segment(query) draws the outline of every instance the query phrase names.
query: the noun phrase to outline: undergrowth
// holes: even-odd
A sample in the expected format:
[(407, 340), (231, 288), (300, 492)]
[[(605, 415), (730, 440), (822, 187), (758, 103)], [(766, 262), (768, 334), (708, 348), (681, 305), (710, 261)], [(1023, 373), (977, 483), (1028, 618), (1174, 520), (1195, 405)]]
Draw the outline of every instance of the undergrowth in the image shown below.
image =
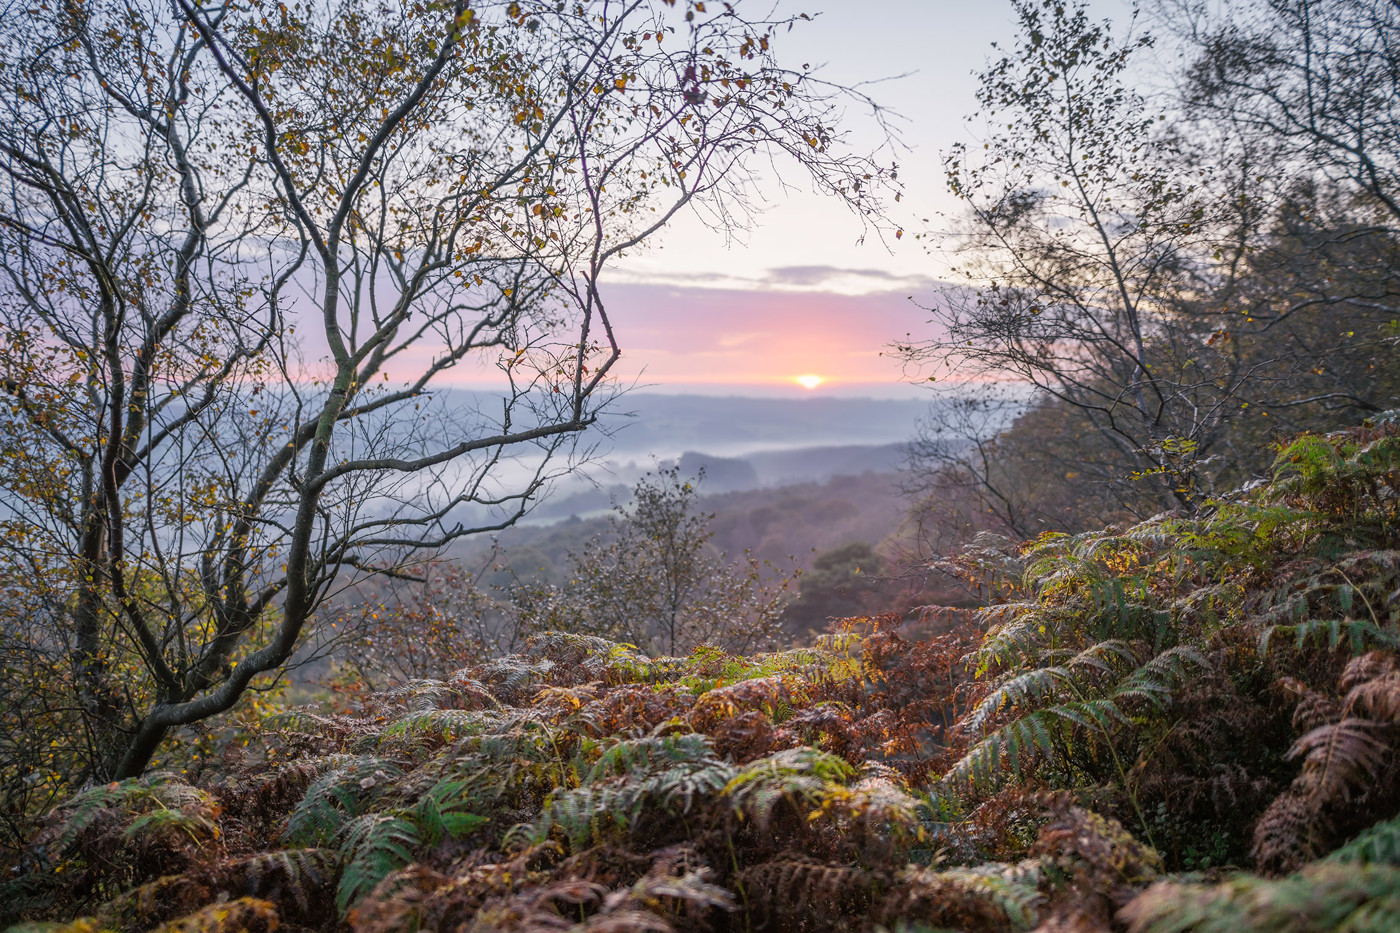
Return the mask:
[(1136, 526), (1025, 542), (980, 541), (952, 563), (998, 595), (966, 625), (924, 642), (900, 637), (897, 618), (851, 619), (810, 647), (743, 658), (705, 647), (684, 658), (658, 658), (594, 637), (553, 633), (535, 639), (523, 655), (483, 661), (442, 681), (413, 681), (340, 713), (292, 709), (264, 721), (258, 740), (194, 788), (167, 773), (86, 789), (53, 812), (0, 893), (0, 901), (24, 930), (573, 930), (578, 931), (941, 930), (1323, 931), (1400, 930), (1400, 433), (1381, 424), (1330, 437), (1305, 436), (1280, 450), (1273, 481), (1188, 517), (1164, 515)]

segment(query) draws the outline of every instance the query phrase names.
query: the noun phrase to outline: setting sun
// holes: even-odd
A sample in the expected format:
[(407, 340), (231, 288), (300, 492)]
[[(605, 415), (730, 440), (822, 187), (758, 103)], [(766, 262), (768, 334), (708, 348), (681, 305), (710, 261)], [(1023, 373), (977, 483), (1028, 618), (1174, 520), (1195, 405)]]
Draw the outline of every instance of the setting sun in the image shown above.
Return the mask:
[(795, 377), (795, 381), (803, 387), (810, 390), (818, 387), (826, 381), (824, 377), (813, 374), (806, 374)]

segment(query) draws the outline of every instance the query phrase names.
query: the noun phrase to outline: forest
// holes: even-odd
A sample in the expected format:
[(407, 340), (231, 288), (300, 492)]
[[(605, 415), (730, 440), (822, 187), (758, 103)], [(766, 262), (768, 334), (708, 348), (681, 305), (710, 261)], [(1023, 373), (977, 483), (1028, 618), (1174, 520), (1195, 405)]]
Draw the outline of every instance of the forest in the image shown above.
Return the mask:
[[(1384, 933), (1400, 926), (1400, 7), (1389, 0), (1150, 0), (1109, 21), (1075, 0), (1011, 0), (1015, 39), (990, 47), (969, 122), (978, 135), (942, 154), (941, 176), (960, 213), (919, 228), (902, 217), (897, 125), (864, 86), (842, 87), (787, 56), (783, 40), (811, 16), (712, 0), (431, 0), (419, 2), (0, 2), (0, 398), (0, 925), (18, 933), (516, 931), (1039, 931), (1043, 933)], [(918, 334), (887, 336), (908, 377), (939, 387), (902, 466), (706, 496), (704, 468), (757, 475), (749, 462), (688, 454), (637, 477), (600, 518), (523, 526), (541, 495), (597, 457), (597, 433), (628, 399), (615, 377), (628, 336), (608, 316), (614, 266), (692, 209), (721, 231), (749, 224), (769, 164), (835, 200), (872, 239), (919, 243), (951, 264)], [(884, 139), (869, 147), (842, 128), (851, 109), (868, 113)], [(494, 372), (494, 390), (452, 391), (454, 372)]]

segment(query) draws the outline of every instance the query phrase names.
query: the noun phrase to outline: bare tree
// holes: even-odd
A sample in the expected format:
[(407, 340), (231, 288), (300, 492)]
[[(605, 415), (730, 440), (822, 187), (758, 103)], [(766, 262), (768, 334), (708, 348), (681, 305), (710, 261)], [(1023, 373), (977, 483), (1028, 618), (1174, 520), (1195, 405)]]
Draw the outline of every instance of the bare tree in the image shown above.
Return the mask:
[(1239, 263), (1242, 273), (1214, 296), (1215, 302), (1240, 310), (1229, 331), (1256, 345), (1267, 345), (1280, 365), (1273, 367), (1272, 391), (1252, 393), (1292, 430), (1326, 427), (1372, 414), (1396, 404), (1395, 385), (1385, 361), (1394, 353), (1393, 319), (1400, 310), (1400, 278), (1396, 274), (1400, 211), (1400, 7), (1389, 0), (1246, 0), (1211, 9), (1183, 0), (1161, 0), (1154, 6), (1162, 23), (1182, 46), (1187, 62), (1179, 89), (1180, 106), (1196, 124), (1233, 139), (1236, 156), (1255, 175), (1270, 204)]
[(947, 184), (968, 205), (968, 223), (957, 236), (968, 286), (948, 289), (933, 311), (938, 338), (901, 348), (912, 361), (934, 364), (935, 378), (1016, 379), (1077, 410), (1139, 476), (1156, 477), (1159, 503), (1193, 503), (1199, 495), (1197, 461), (1245, 372), (1205, 346), (1209, 322), (1181, 314), (1183, 300), (1200, 288), (1199, 255), (1239, 248), (1228, 241), (1231, 207), (1214, 200), (1203, 169), (1193, 169), (1189, 142), (1162, 126), (1162, 115), (1126, 84), (1125, 73), (1148, 37), (1117, 39), (1107, 24), (1092, 22), (1083, 4), (1017, 1), (1018, 43), (981, 74), (982, 115), (994, 129), (980, 150), (959, 144), (946, 159)]
[(646, 475), (635, 485), (631, 505), (615, 504), (607, 532), (591, 539), (579, 553), (571, 554), (567, 579), (563, 584), (525, 583), (516, 587), (513, 597), (520, 618), (530, 631), (555, 630), (590, 633), (628, 642), (671, 656), (705, 644), (740, 653), (774, 648), (780, 629), (780, 618), (795, 576), (777, 573), (747, 553), (735, 561), (713, 550), (709, 515), (697, 510), (697, 486), (682, 476), (678, 465)]
[[(742, 200), (752, 156), (791, 157), (817, 184), (864, 213), (882, 174), (872, 161), (843, 154), (833, 124), (833, 89), (778, 63), (771, 47), (790, 22), (743, 18), (736, 5), (641, 0), (436, 2), (386, 7), (364, 0), (215, 4), (194, 0), (4, 5), (0, 21), (0, 145), (5, 161), (0, 209), (0, 319), (3, 323), (3, 573), (12, 591), (42, 581), (5, 615), (6, 634), (67, 662), (74, 709), (67, 751), (95, 779), (125, 778), (145, 770), (168, 731), (229, 709), (260, 675), (274, 674), (292, 657), (316, 608), (336, 589), (374, 572), (411, 575), (415, 554), (518, 519), (610, 395), (608, 376), (622, 352), (598, 287), (605, 267), (694, 201), (712, 203), (722, 224)], [(503, 387), (492, 406), (458, 407), (433, 394), (449, 375), (485, 373)]]
[(1213, 11), (1193, 0), (1158, 0), (1157, 9), (1185, 41), (1188, 53), (1194, 56), (1186, 78), (1187, 105), (1232, 122), (1243, 131), (1271, 139), (1291, 163), (1293, 171), (1326, 178), (1365, 191), (1386, 209), (1391, 225), (1400, 220), (1400, 6), (1392, 0), (1240, 0)]
[[(1383, 219), (1389, 140), (1396, 87), (1380, 81), (1389, 40), (1362, 34), (1385, 18), (1377, 4), (1360, 3), (1325, 28), (1329, 116), (1310, 95), (1308, 15), (1321, 17), (1330, 3), (1264, 3), (1248, 6), (1294, 24), (1247, 38), (1235, 26), (1220, 32), (1192, 59), (1186, 95), (1144, 97), (1131, 86), (1135, 60), (1154, 40), (1092, 21), (1084, 4), (1017, 0), (1018, 41), (982, 72), (979, 101), (990, 131), (982, 147), (956, 146), (945, 163), (949, 186), (967, 205), (966, 221), (952, 235), (964, 282), (946, 289), (932, 312), (935, 338), (900, 347), (912, 363), (933, 368), (935, 378), (990, 385), (1009, 379), (1037, 389), (1036, 402), (1007, 439), (979, 433), (955, 455), (943, 443), (966, 427), (940, 416), (959, 409), (935, 409), (922, 459), (940, 487), (961, 483), (1016, 533), (1199, 505), (1266, 466), (1272, 431), (1322, 429), (1395, 404), (1392, 321), (1397, 310), (1396, 238)], [(1324, 128), (1346, 124), (1357, 146), (1322, 156)], [(1082, 497), (1045, 488), (1044, 478), (1096, 491), (1087, 514), (1077, 506)], [(1358, 74), (1346, 73), (1344, 45), (1356, 55)], [(1298, 108), (1317, 110), (1303, 129)], [(1254, 65), (1279, 72), (1257, 81)]]
[(337, 670), (352, 674), (356, 689), (372, 690), (420, 679), (443, 679), (479, 660), (518, 653), (533, 632), (507, 597), (506, 586), (487, 582), (493, 571), (505, 575), (502, 554), (493, 548), (485, 559), (468, 564), (454, 560), (437, 560), (425, 563), (414, 580), (382, 574), (321, 610), (335, 615), (334, 645), (328, 645)]

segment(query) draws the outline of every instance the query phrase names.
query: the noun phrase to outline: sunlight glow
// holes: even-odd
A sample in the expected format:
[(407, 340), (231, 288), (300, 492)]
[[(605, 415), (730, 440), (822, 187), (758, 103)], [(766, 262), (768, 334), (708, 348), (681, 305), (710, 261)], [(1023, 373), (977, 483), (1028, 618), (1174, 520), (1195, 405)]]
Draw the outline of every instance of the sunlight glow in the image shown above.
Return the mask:
[(810, 390), (815, 389), (826, 381), (822, 376), (811, 374), (806, 374), (795, 377), (795, 381), (804, 388)]

